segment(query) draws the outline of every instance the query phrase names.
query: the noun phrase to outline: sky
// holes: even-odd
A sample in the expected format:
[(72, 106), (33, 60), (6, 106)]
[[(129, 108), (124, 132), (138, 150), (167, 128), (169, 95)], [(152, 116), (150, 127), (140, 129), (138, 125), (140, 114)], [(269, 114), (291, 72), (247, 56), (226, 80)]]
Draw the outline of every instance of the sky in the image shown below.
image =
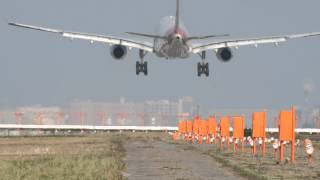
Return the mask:
[[(129, 51), (127, 57), (121, 61), (114, 60), (110, 55), (110, 49), (108, 45), (96, 43), (92, 45), (86, 41), (76, 40), (72, 41), (53, 34), (9, 27), (6, 22), (11, 21), (73, 31), (110, 35), (135, 39), (139, 38), (124, 34), (128, 31), (154, 34), (156, 27), (162, 17), (175, 14), (175, 0), (169, 0), (89, 0), (48, 1), (38, 0), (21, 1), (17, 0), (0, 0), (0, 107), (9, 107), (38, 104), (47, 105), (63, 105), (75, 99), (99, 101), (118, 101), (121, 96), (131, 101), (140, 101), (150, 99), (176, 99), (182, 96), (192, 96), (200, 105), (210, 108), (280, 108), (289, 107), (293, 104), (300, 106), (306, 105), (303, 87), (306, 82), (312, 83), (314, 88), (309, 96), (309, 104), (314, 105), (320, 105), (320, 78), (319, 74), (320, 60), (320, 37), (300, 39), (281, 44), (277, 48), (273, 45), (261, 45), (257, 48), (253, 47), (242, 47), (234, 52), (234, 57), (230, 63), (222, 63), (216, 57), (214, 52), (208, 52), (207, 59), (210, 64), (211, 77), (197, 77), (196, 64), (201, 61), (199, 56), (193, 54), (188, 60), (176, 60), (170, 61), (159, 58), (152, 54), (147, 54), (146, 59), (149, 64), (149, 76), (135, 76), (135, 64), (138, 59), (138, 50)], [(320, 1), (316, 0), (301, 1), (297, 0), (257, 0), (201, 0), (201, 2), (193, 0), (181, 0), (181, 18), (191, 35), (231, 34), (231, 38), (253, 37), (289, 34), (320, 31), (320, 24), (318, 18), (320, 14)]]

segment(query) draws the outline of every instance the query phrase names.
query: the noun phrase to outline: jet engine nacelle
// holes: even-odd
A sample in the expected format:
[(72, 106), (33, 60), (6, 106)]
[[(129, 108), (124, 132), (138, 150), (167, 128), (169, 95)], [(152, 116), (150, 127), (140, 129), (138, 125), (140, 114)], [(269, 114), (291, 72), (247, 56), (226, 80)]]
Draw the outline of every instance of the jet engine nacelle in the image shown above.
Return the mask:
[(127, 48), (126, 46), (118, 45), (114, 45), (112, 46), (111, 47), (110, 52), (112, 57), (117, 60), (121, 60), (126, 56), (127, 52)]
[(222, 61), (225, 62), (227, 62), (231, 60), (233, 56), (231, 49), (227, 47), (228, 48), (222, 48), (218, 49), (218, 51), (216, 53), (217, 58)]

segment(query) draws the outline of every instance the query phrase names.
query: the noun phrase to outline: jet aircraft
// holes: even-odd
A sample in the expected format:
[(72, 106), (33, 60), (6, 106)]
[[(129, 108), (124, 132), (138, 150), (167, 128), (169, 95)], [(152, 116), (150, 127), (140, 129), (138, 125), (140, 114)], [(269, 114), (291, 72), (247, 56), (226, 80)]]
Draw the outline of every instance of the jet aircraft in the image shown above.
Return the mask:
[(141, 37), (149, 38), (154, 41), (147, 42), (123, 38), (101, 35), (66, 31), (12, 22), (7, 23), (13, 26), (54, 33), (70, 39), (79, 39), (86, 40), (92, 43), (97, 42), (108, 44), (110, 45), (110, 51), (113, 58), (117, 60), (121, 60), (126, 56), (128, 49), (135, 48), (139, 50), (139, 61), (136, 62), (136, 74), (139, 75), (141, 73), (147, 76), (148, 72), (148, 65), (145, 59), (146, 54), (150, 53), (154, 53), (156, 56), (167, 59), (185, 59), (189, 57), (193, 54), (198, 54), (202, 60), (197, 65), (197, 72), (198, 76), (204, 75), (209, 77), (209, 64), (206, 60), (206, 51), (214, 51), (218, 59), (224, 62), (230, 61), (233, 57), (232, 48), (238, 49), (241, 46), (245, 46), (252, 45), (256, 47), (260, 44), (273, 44), (277, 45), (280, 43), (293, 39), (320, 35), (320, 32), (298, 34), (277, 36), (250, 38), (223, 40), (211, 40), (210, 42), (202, 43), (194, 43), (194, 40), (212, 39), (218, 37), (223, 37), (230, 36), (227, 34), (222, 34), (202, 36), (190, 36), (180, 19), (180, 0), (176, 0), (176, 15), (166, 17), (161, 21), (159, 26), (161, 30), (155, 34), (149, 34), (130, 32), (126, 32), (129, 34)]

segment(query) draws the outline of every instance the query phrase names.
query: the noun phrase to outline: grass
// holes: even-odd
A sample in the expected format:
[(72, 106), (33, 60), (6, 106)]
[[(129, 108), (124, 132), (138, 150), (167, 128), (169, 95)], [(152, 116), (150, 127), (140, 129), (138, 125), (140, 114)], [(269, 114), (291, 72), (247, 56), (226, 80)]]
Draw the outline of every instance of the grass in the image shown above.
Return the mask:
[(218, 151), (209, 151), (205, 154), (207, 154), (212, 157), (224, 166), (231, 168), (232, 170), (236, 172), (240, 175), (249, 179), (262, 180), (268, 179), (266, 177), (260, 174), (256, 173), (252, 171), (252, 168), (254, 168), (254, 166), (252, 166), (248, 169), (249, 168), (245, 168), (236, 164), (234, 164), (229, 160), (224, 157), (226, 156), (221, 156), (220, 152)]
[[(176, 146), (182, 150), (189, 151), (196, 151), (210, 156), (224, 166), (231, 169), (240, 175), (252, 179), (320, 179), (320, 154), (319, 150), (320, 144), (320, 139), (312, 135), (304, 135), (314, 139), (315, 151), (313, 157), (313, 164), (308, 166), (304, 150), (303, 145), (296, 149), (296, 159), (294, 164), (282, 162), (278, 164), (274, 157), (271, 145), (267, 145), (267, 152), (266, 157), (252, 157), (249, 147), (246, 147), (246, 152), (243, 153), (233, 154), (231, 146), (229, 151), (220, 151), (218, 145), (195, 145), (182, 141), (173, 141), (171, 137), (162, 133), (123, 133), (121, 134), (112, 133), (105, 135), (93, 135), (74, 137), (22, 137), (0, 138), (0, 178), (5, 180), (20, 179), (32, 180), (37, 179), (84, 179), (106, 179), (111, 180), (116, 179), (125, 179), (122, 174), (125, 170), (126, 166), (122, 160), (125, 155), (125, 151), (123, 144), (127, 141), (135, 140), (144, 141), (162, 141)], [(286, 147), (285, 157), (289, 157), (290, 153), (290, 148)], [(155, 148), (151, 146), (143, 146), (140, 148)]]
[(121, 172), (125, 169), (125, 165), (122, 160), (125, 151), (122, 145), (123, 144), (123, 140), (122, 136), (116, 135), (104, 136), (106, 135), (101, 135), (97, 136), (73, 137), (35, 137), (13, 138), (0, 138), (0, 179), (6, 179), (10, 180), (15, 179), (24, 179), (29, 180), (40, 179), (69, 179), (73, 180), (80, 179), (124, 179)]
[[(320, 164), (319, 139), (314, 140), (315, 151), (313, 155), (313, 162), (310, 166), (307, 162), (306, 156), (303, 145), (296, 147), (295, 159), (294, 163), (284, 161), (284, 162), (279, 163), (277, 159), (275, 159), (273, 150), (270, 144), (267, 145), (266, 157), (261, 157), (259, 150), (257, 151), (259, 156), (253, 157), (251, 154), (249, 147), (246, 147), (244, 154), (239, 152), (235, 155), (232, 151), (232, 145), (229, 151), (225, 150), (221, 152), (218, 145), (192, 145), (183, 141), (176, 141), (175, 143), (185, 149), (187, 148), (183, 146), (190, 146), (194, 147), (199, 151), (210, 156), (220, 163), (224, 166), (231, 169), (240, 175), (249, 179), (320, 179)], [(289, 146), (285, 148), (285, 159), (290, 159), (290, 148)]]

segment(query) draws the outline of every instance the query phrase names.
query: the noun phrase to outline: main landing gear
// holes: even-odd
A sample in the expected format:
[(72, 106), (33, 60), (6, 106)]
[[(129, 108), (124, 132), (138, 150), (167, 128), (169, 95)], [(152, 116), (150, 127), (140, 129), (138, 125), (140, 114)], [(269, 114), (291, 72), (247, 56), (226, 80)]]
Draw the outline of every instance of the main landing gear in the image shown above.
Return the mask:
[(147, 52), (142, 51), (144, 50), (139, 50), (139, 53), (140, 61), (137, 61), (136, 64), (136, 75), (140, 75), (138, 74), (143, 73), (145, 76), (148, 75), (148, 66), (147, 62), (144, 62), (144, 58), (147, 53)]
[(197, 67), (198, 73), (199, 78), (203, 73), (207, 78), (209, 75), (209, 63), (207, 63), (201, 62), (201, 63), (199, 62)]
[(200, 54), (199, 54), (202, 60), (202, 62), (199, 62), (197, 65), (197, 70), (199, 78), (203, 73), (207, 78), (209, 75), (209, 63), (205, 62), (206, 54), (206, 52), (204, 51)]

